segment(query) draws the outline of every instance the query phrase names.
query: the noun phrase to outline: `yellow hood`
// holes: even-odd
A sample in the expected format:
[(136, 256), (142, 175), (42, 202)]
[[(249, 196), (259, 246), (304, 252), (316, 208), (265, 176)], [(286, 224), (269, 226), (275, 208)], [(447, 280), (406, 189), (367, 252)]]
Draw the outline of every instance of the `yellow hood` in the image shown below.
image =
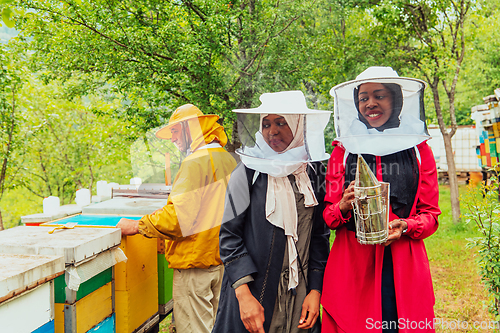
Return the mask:
[(169, 120), (169, 124), (157, 131), (155, 135), (159, 138), (171, 140), (171, 133), (170, 129), (175, 125), (185, 121), (187, 121), (189, 128), (192, 142), (190, 147), (192, 152), (199, 148), (214, 141), (218, 141), (221, 146), (225, 146), (227, 142), (227, 137), (222, 126), (217, 123), (219, 116), (210, 114), (205, 116), (196, 106), (190, 104), (186, 104), (176, 109)]

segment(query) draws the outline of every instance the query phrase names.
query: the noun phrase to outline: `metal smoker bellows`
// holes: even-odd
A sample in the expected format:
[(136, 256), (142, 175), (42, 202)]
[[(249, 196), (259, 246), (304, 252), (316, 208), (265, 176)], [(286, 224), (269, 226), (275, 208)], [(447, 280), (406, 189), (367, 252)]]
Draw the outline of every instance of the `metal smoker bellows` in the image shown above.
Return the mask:
[(389, 199), (389, 183), (379, 182), (371, 170), (362, 156), (358, 155), (355, 183), (354, 190), (355, 198), (353, 202), (354, 215), (356, 227), (356, 234), (358, 242), (362, 244), (382, 244), (388, 239)]

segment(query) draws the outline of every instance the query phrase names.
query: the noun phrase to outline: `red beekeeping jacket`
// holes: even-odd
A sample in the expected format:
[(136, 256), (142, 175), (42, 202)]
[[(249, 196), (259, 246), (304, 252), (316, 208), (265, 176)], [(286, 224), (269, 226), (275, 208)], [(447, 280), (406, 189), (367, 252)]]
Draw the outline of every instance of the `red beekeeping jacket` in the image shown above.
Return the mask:
[[(341, 146), (336, 146), (328, 163), (324, 217), (328, 226), (337, 231), (325, 271), (323, 292), (321, 301), (324, 308), (335, 321), (337, 327), (323, 327), (323, 333), (334, 332), (381, 332), (382, 311), (381, 306), (381, 283), (384, 245), (362, 245), (357, 242), (354, 232), (347, 230), (345, 224), (349, 218), (343, 218), (338, 205), (342, 196), (345, 170), (344, 161), (345, 149)], [(398, 315), (400, 328), (399, 332), (434, 332), (432, 323), (434, 318), (433, 308), (435, 301), (428, 260), (423, 239), (433, 234), (438, 228), (438, 216), (441, 212), (438, 206), (439, 193), (435, 160), (429, 146), (424, 142), (417, 146), (417, 157), (419, 154), (419, 186), (410, 215), (406, 220), (408, 224), (408, 230), (401, 238), (391, 244), (394, 272), (394, 280)], [(391, 210), (389, 220), (398, 219)], [(377, 158), (377, 170), (381, 167)], [(377, 172), (380, 181), (382, 172)]]

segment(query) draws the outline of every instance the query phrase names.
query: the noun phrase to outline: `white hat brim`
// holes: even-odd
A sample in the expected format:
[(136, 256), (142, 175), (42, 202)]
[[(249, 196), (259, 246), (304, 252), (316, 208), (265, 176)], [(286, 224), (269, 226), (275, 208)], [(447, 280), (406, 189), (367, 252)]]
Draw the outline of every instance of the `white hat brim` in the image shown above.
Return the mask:
[(369, 78), (353, 80), (342, 83), (335, 86), (330, 90), (330, 95), (334, 97), (336, 92), (340, 93), (352, 90), (358, 86), (363, 83), (394, 83), (400, 85), (404, 91), (416, 92), (426, 87), (427, 85), (425, 81), (419, 79), (403, 77), (383, 77), (379, 78)]

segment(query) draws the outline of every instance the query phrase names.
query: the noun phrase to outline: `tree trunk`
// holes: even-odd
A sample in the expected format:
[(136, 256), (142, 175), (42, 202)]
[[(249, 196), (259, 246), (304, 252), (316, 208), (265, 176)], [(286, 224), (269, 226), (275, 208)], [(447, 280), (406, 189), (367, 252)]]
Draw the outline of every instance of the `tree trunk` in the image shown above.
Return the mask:
[(455, 163), (451, 139), (453, 137), (446, 133), (442, 133), (444, 142), (445, 149), (448, 168), (448, 173), (450, 189), (450, 194), (452, 213), (452, 218), (455, 224), (460, 222), (460, 207), (458, 185), (458, 180)]
[(226, 146), (227, 151), (232, 153), (236, 152), (234, 151), (241, 146), (238, 135), (238, 130), (237, 121), (235, 121), (233, 122), (231, 139), (230, 141)]
[[(456, 168), (451, 140), (457, 129), (456, 119), (454, 113), (455, 111), (453, 103), (450, 108), (451, 127), (449, 132), (444, 121), (441, 106), (438, 87), (439, 81), (437, 74), (429, 84), (432, 90), (434, 105), (440, 130), (443, 137), (448, 168), (448, 173), (450, 189), (450, 198), (452, 210), (452, 218), (454, 223), (460, 223), (460, 207), (458, 185), (458, 180), (456, 172)], [(453, 102), (452, 98), (449, 102)]]
[(0, 211), (0, 231), (4, 230), (3, 220), (1, 212), (1, 209)]

